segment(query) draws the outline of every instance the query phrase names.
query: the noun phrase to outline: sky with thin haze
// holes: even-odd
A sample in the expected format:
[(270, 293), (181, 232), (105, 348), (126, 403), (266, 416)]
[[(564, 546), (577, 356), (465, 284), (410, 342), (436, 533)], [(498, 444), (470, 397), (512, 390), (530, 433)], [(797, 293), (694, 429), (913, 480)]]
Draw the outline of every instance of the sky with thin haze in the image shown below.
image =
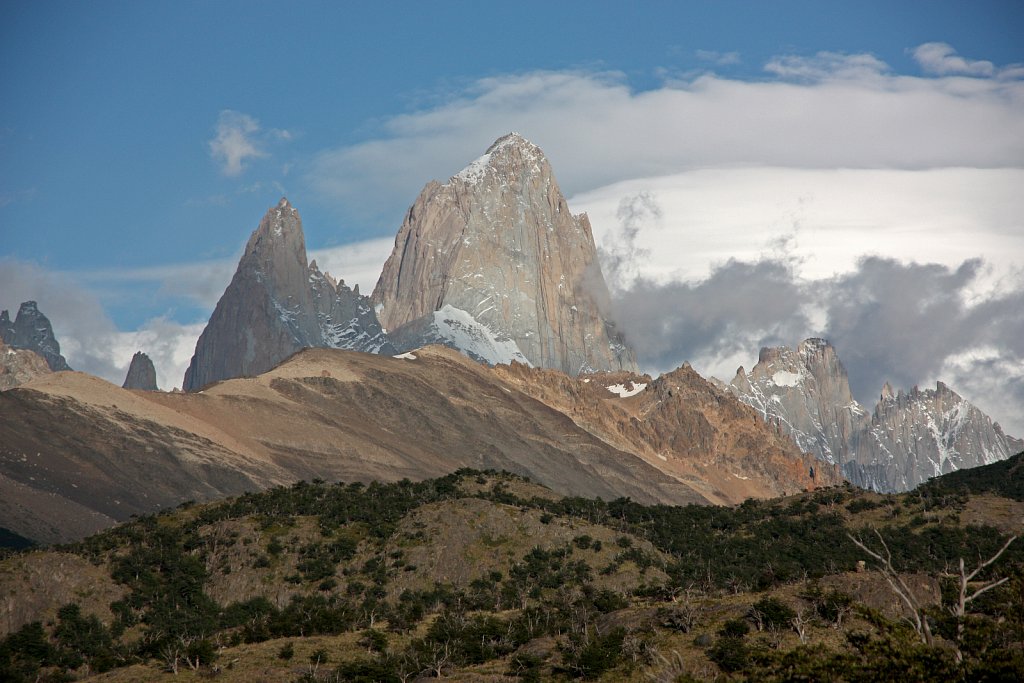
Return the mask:
[(613, 296), (614, 316), (652, 375), (689, 361), (701, 373), (730, 380), (738, 366), (752, 367), (761, 345), (794, 345), (810, 335), (831, 339), (848, 371), (855, 396), (871, 410), (885, 381), (906, 390), (943, 380), (1019, 437), (1024, 435), (1024, 3), (1015, 0), (964, 2), (471, 2), (49, 1), (6, 2), (0, 39), (0, 309), (33, 299), (50, 319), (71, 366), (121, 383), (134, 350), (153, 357), (162, 389), (178, 387), (199, 333), (230, 278), (246, 240), (266, 210), (285, 195), (301, 212), (310, 257), (337, 277), (371, 292), (406, 210), (429, 179), (447, 180), (508, 131), (516, 130), (545, 150), (573, 212), (588, 212)]

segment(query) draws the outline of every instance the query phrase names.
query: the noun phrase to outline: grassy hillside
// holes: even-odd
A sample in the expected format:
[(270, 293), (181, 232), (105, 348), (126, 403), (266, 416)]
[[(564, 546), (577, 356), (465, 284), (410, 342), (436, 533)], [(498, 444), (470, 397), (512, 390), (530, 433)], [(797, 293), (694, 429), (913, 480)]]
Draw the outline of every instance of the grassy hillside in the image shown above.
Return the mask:
[[(0, 680), (186, 680), (214, 675), (223, 680), (408, 681), (432, 677), (479, 681), (593, 680), (678, 681), (724, 677), (740, 680), (999, 680), (1024, 678), (1024, 541), (1017, 541), (977, 579), (1007, 578), (973, 602), (962, 619), (950, 613), (958, 593), (950, 575), (962, 556), (970, 568), (997, 552), (1024, 515), (1019, 499), (1000, 497), (1000, 477), (983, 475), (974, 483), (928, 486), (901, 496), (881, 496), (845, 487), (730, 508), (646, 506), (631, 502), (565, 498), (513, 475), (465, 470), (441, 479), (380, 485), (305, 483), (133, 520), (75, 545), (17, 553), (0, 563), (0, 595), (7, 603), (0, 652)], [(933, 635), (931, 646), (912, 628), (900, 601), (851, 535), (884, 555), (883, 540)]]

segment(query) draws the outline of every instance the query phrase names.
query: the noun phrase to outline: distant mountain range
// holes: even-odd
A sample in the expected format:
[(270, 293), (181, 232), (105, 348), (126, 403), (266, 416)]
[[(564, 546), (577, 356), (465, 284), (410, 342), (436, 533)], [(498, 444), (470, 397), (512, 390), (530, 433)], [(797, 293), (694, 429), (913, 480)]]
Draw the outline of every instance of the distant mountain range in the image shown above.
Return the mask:
[(756, 409), (763, 418), (794, 439), (801, 449), (813, 453), (822, 461), (841, 467), (844, 476), (857, 485), (885, 492), (906, 491), (935, 476), (1000, 461), (1024, 449), (1023, 441), (1006, 435), (999, 425), (940, 381), (934, 390), (895, 391), (886, 383), (872, 414), (867, 412), (851, 395), (847, 374), (834, 349), (825, 339), (806, 339), (795, 349), (784, 347), (762, 349), (757, 363), (749, 374), (741, 367), (728, 387), (739, 399)]
[(183, 382), (184, 393), (156, 392), (153, 365), (141, 351), (134, 358), (123, 389), (67, 368), (49, 322), (32, 301), (23, 304), (15, 321), (0, 314), (0, 380), (10, 389), (0, 394), (0, 526), (41, 541), (70, 540), (135, 515), (193, 499), (208, 499), (311, 478), (352, 481), (425, 479), (463, 467), (503, 469), (529, 477), (563, 494), (667, 503), (737, 503), (749, 497), (772, 497), (849, 480), (881, 491), (906, 490), (934, 475), (1004, 459), (1023, 446), (942, 383), (934, 391), (886, 392), (871, 415), (852, 398), (844, 369), (828, 341), (809, 339), (795, 349), (765, 349), (749, 375), (741, 368), (730, 385), (706, 381), (687, 365), (656, 378), (638, 374), (634, 353), (607, 315), (609, 298), (586, 215), (572, 215), (542, 150), (513, 132), (445, 183), (430, 182), (409, 209), (372, 296), (365, 296), (307, 261), (301, 218), (287, 198), (270, 208), (250, 238), (234, 275), (200, 337)]

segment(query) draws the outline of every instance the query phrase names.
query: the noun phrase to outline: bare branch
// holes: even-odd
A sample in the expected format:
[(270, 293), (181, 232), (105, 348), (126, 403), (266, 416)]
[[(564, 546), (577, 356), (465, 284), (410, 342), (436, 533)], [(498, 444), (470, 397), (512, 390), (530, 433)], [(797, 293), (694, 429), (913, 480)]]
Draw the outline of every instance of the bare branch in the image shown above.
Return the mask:
[(864, 542), (848, 533), (848, 538), (858, 547), (879, 563), (879, 571), (889, 584), (894, 593), (902, 600), (909, 610), (912, 617), (910, 621), (923, 643), (931, 645), (933, 641), (930, 627), (924, 614), (924, 609), (911, 588), (903, 580), (892, 564), (891, 553), (881, 534), (876, 527), (874, 530), (885, 552), (885, 557), (868, 547)]
[(1015, 535), (1009, 538), (999, 551), (988, 560), (981, 564), (972, 572), (966, 577), (966, 581), (970, 581), (984, 569), (996, 561), (1018, 537)]

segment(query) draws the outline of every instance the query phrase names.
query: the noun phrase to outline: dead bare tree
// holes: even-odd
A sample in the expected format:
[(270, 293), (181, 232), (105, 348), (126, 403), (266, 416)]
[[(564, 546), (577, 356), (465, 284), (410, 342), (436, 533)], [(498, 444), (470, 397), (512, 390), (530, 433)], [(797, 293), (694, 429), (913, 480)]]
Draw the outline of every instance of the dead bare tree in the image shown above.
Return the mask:
[(810, 610), (804, 607), (800, 607), (791, 621), (791, 624), (798, 637), (801, 644), (806, 644), (808, 641), (808, 635), (807, 630), (810, 624)]
[(1009, 577), (989, 580), (976, 587), (972, 593), (968, 594), (969, 584), (986, 568), (995, 562), (1017, 538), (1016, 534), (1008, 539), (1004, 545), (994, 555), (984, 562), (979, 562), (978, 566), (970, 573), (966, 572), (964, 560), (960, 557), (959, 564), (959, 572), (957, 577), (959, 585), (958, 600), (956, 604), (950, 607), (951, 612), (957, 621), (956, 646), (956, 662), (962, 662), (963, 658), (961, 647), (964, 628), (964, 622), (967, 605), (984, 593), (1003, 584), (1008, 581)]
[(878, 529), (874, 529), (884, 551), (885, 557), (868, 547), (864, 542), (850, 534), (846, 534), (853, 543), (877, 562), (879, 571), (886, 580), (895, 594), (904, 602), (911, 614), (909, 621), (922, 641), (929, 646), (933, 645), (934, 639), (921, 602), (893, 566), (890, 551)]
[(448, 669), (452, 662), (454, 651), (450, 641), (446, 640), (443, 644), (435, 644), (431, 650), (428, 663), (428, 668), (435, 674), (436, 678), (441, 679), (445, 670)]
[(164, 645), (159, 652), (164, 661), (167, 670), (177, 676), (179, 669), (179, 663), (182, 656), (181, 650), (176, 643), (171, 642)]

